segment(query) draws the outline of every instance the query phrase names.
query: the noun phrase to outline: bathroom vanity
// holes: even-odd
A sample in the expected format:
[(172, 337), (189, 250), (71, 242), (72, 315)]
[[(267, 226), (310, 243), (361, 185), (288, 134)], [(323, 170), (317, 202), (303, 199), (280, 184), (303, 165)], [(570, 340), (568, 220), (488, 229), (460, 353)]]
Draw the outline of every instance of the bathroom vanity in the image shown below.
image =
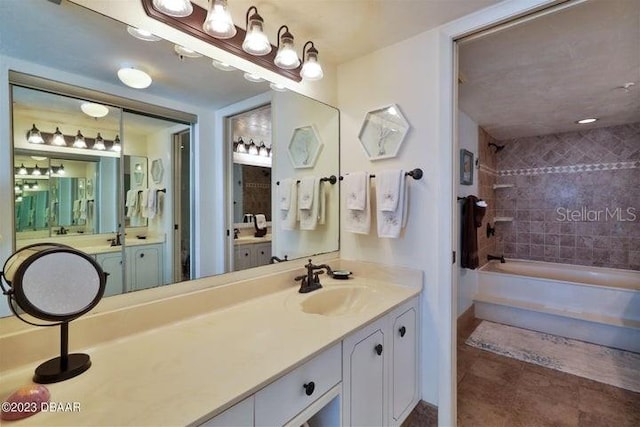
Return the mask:
[[(299, 284), (292, 279), (303, 271), (303, 261), (295, 261), (262, 267), (260, 276), (239, 272), (220, 278), (208, 278), (136, 293), (139, 303), (125, 308), (116, 308), (117, 297), (111, 298), (94, 313), (75, 321), (73, 351), (85, 348), (94, 363), (90, 370), (73, 380), (49, 385), (53, 402), (80, 402), (81, 412), (41, 413), (13, 424), (17, 425), (300, 425), (309, 420), (312, 425), (399, 425), (419, 401), (418, 378), (419, 295), (422, 281), (421, 272), (412, 270), (337, 259), (326, 256), (314, 260), (353, 271), (353, 279), (339, 280), (323, 277), (323, 288), (307, 294), (298, 293)], [(0, 337), (0, 344), (21, 350), (21, 354), (8, 354), (1, 363), (0, 396), (5, 397), (18, 387), (29, 382), (36, 362), (56, 352), (55, 346), (33, 345), (32, 339), (44, 343), (57, 338), (51, 328), (23, 329)], [(189, 290), (177, 294), (175, 288), (181, 286)]]

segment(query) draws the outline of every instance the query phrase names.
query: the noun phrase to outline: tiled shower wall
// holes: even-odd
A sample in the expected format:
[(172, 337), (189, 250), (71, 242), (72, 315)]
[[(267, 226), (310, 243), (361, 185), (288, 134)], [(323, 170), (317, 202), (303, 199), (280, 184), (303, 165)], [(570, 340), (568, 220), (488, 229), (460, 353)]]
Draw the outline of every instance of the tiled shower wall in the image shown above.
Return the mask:
[(488, 134), (484, 129), (478, 127), (478, 163), (479, 167), (478, 174), (478, 197), (486, 201), (488, 205), (481, 227), (477, 231), (479, 262), (480, 266), (487, 264), (487, 254), (497, 254), (496, 249), (496, 237), (487, 238), (486, 231), (487, 224), (491, 223), (496, 214), (496, 204), (493, 186), (496, 182), (496, 156), (494, 150), (487, 145), (492, 142), (495, 143), (495, 139)]
[(503, 141), (505, 148), (497, 155), (497, 183), (514, 183), (515, 187), (496, 190), (496, 216), (513, 217), (513, 222), (502, 222), (496, 224), (497, 250), (507, 257), (573, 264), (640, 270), (640, 123), (578, 132), (573, 132)]

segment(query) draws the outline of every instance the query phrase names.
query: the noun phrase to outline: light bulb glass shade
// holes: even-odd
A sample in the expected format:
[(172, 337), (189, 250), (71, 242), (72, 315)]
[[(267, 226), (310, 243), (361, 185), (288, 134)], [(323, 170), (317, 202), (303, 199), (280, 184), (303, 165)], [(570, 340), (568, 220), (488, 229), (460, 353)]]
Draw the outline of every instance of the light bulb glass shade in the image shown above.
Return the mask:
[(258, 148), (254, 142), (252, 141), (254, 140), (250, 140), (250, 142), (248, 150), (248, 154), (253, 155), (258, 155)]
[(201, 54), (193, 50), (183, 46), (179, 45), (175, 44), (177, 45), (174, 45), (174, 49), (177, 54), (182, 57), (194, 58), (198, 58), (202, 56)]
[(118, 70), (117, 74), (122, 83), (132, 88), (139, 89), (143, 89), (148, 87), (151, 85), (152, 81), (151, 77), (145, 72), (131, 67), (127, 68), (125, 67)]
[(275, 91), (279, 92), (283, 92), (287, 91), (287, 88), (283, 85), (277, 83), (271, 82), (270, 84), (270, 88)]
[(58, 170), (54, 169), (54, 174), (61, 175), (65, 175), (66, 173), (64, 169), (64, 166), (61, 164), (59, 168), (57, 169)]
[(263, 19), (255, 12), (248, 20), (247, 30), (245, 38), (242, 45), (243, 50), (248, 53), (253, 55), (260, 56), (266, 55), (270, 53), (272, 49), (271, 45), (263, 30)]
[(73, 145), (74, 148), (87, 148), (87, 145), (85, 141), (84, 137), (81, 133), (79, 129), (78, 132), (75, 138)]
[(22, 202), (23, 199), (22, 196), (18, 196), (16, 199), (16, 202)]
[(317, 60), (317, 55), (309, 53), (306, 60), (303, 65), (300, 73), (301, 77), (305, 80), (312, 81), (319, 80), (323, 78), (323, 71), (320, 64)]
[(41, 144), (45, 143), (40, 132), (34, 123), (32, 127), (28, 132), (27, 135), (27, 139), (29, 143), (37, 144)]
[(141, 40), (146, 41), (158, 41), (163, 39), (155, 35), (148, 31), (138, 28), (130, 26), (127, 26), (127, 32), (134, 37)]
[(37, 182), (36, 182), (32, 185), (32, 189), (36, 190), (39, 189), (39, 186)]
[(17, 174), (20, 175), (26, 175), (29, 173), (24, 165), (25, 164), (21, 164), (20, 168), (18, 170)]
[(224, 62), (214, 59), (211, 61), (214, 68), (224, 71), (232, 71), (236, 69), (236, 68)]
[(275, 65), (283, 69), (295, 69), (300, 65), (300, 61), (295, 50), (293, 35), (288, 30), (286, 26), (282, 26), (279, 31), (286, 27), (287, 29), (279, 38), (279, 46), (277, 54), (274, 60)]
[(31, 174), (33, 176), (41, 176), (41, 172), (37, 164), (36, 164), (34, 169), (33, 170)]
[(109, 109), (105, 105), (89, 102), (85, 102), (80, 105), (82, 112), (91, 117), (96, 118), (100, 118), (105, 116), (109, 113)]
[(259, 155), (263, 157), (268, 157), (269, 155), (269, 153), (265, 144), (263, 143), (265, 142), (261, 142), (258, 152)]
[(239, 153), (246, 153), (247, 151), (247, 150), (243, 141), (241, 140), (243, 139), (239, 139), (236, 148), (236, 152)]
[(120, 140), (118, 135), (117, 134), (114, 140), (111, 148), (111, 152), (112, 151), (120, 153), (122, 150), (122, 148)]
[(22, 190), (19, 185), (16, 185), (14, 188), (14, 192), (17, 194), (21, 193), (22, 191)]
[(51, 142), (52, 145), (59, 146), (66, 146), (67, 144), (63, 135), (60, 131), (58, 127), (56, 127), (56, 130), (53, 135)]
[(93, 149), (102, 151), (106, 149), (103, 138), (102, 138), (100, 133), (98, 133), (96, 138), (95, 139), (93, 147)]
[(237, 33), (237, 31), (227, 7), (227, 0), (210, 0), (208, 13), (204, 23), (203, 24), (203, 30), (208, 34), (216, 38), (223, 39), (233, 38)]
[(153, 0), (153, 7), (160, 12), (167, 15), (175, 17), (185, 17), (190, 15), (193, 11), (193, 6), (189, 0)]
[(263, 82), (265, 80), (262, 78), (254, 74), (248, 72), (244, 74), (244, 78), (249, 81), (255, 83)]

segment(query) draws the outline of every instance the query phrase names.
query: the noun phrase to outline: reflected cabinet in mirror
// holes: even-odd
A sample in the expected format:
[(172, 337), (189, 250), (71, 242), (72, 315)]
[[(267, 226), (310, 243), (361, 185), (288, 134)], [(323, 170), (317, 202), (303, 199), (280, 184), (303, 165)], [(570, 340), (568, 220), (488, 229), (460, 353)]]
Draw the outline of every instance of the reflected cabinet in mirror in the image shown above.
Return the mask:
[[(0, 218), (15, 229), (13, 250), (42, 240), (66, 244), (89, 253), (109, 275), (105, 296), (114, 295), (270, 263), (273, 257), (291, 259), (339, 250), (338, 185), (324, 185), (321, 193), (310, 187), (316, 201), (323, 200), (322, 216), (314, 210), (315, 226), (283, 226), (280, 181), (293, 182), (339, 174), (339, 110), (294, 92), (273, 92), (267, 82), (248, 82), (240, 70), (221, 71), (211, 67), (211, 57), (179, 58), (172, 43), (164, 40), (153, 42), (132, 38), (126, 25), (70, 2), (12, 2), (7, 3), (0, 18), (0, 58), (10, 65), (11, 93), (0, 93), (1, 101), (11, 106), (12, 140), (7, 142), (13, 151), (13, 218)], [(313, 165), (301, 169), (293, 164), (288, 149), (297, 128), (315, 130), (318, 142)], [(152, 73), (152, 85), (142, 90), (125, 87), (115, 75), (119, 67), (134, 65)], [(81, 38), (68, 37), (68, 29), (80, 24), (89, 29)], [(250, 262), (239, 261), (237, 250), (251, 249)], [(54, 49), (42, 49), (49, 39), (65, 41)], [(0, 315), (10, 313), (4, 303), (0, 303)], [(2, 263), (11, 253), (0, 253)], [(28, 20), (11, 19), (17, 16), (30, 16)], [(95, 55), (95, 47), (100, 45), (100, 55)]]

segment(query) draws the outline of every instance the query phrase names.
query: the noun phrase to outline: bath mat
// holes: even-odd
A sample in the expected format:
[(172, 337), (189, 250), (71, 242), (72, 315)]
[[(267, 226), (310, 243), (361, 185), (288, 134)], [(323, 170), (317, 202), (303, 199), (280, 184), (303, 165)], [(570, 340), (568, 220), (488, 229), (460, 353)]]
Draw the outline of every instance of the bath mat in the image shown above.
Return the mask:
[(585, 342), (486, 321), (482, 321), (467, 340), (465, 344), (487, 351), (597, 381), (636, 392), (640, 392), (640, 354), (606, 347)]

